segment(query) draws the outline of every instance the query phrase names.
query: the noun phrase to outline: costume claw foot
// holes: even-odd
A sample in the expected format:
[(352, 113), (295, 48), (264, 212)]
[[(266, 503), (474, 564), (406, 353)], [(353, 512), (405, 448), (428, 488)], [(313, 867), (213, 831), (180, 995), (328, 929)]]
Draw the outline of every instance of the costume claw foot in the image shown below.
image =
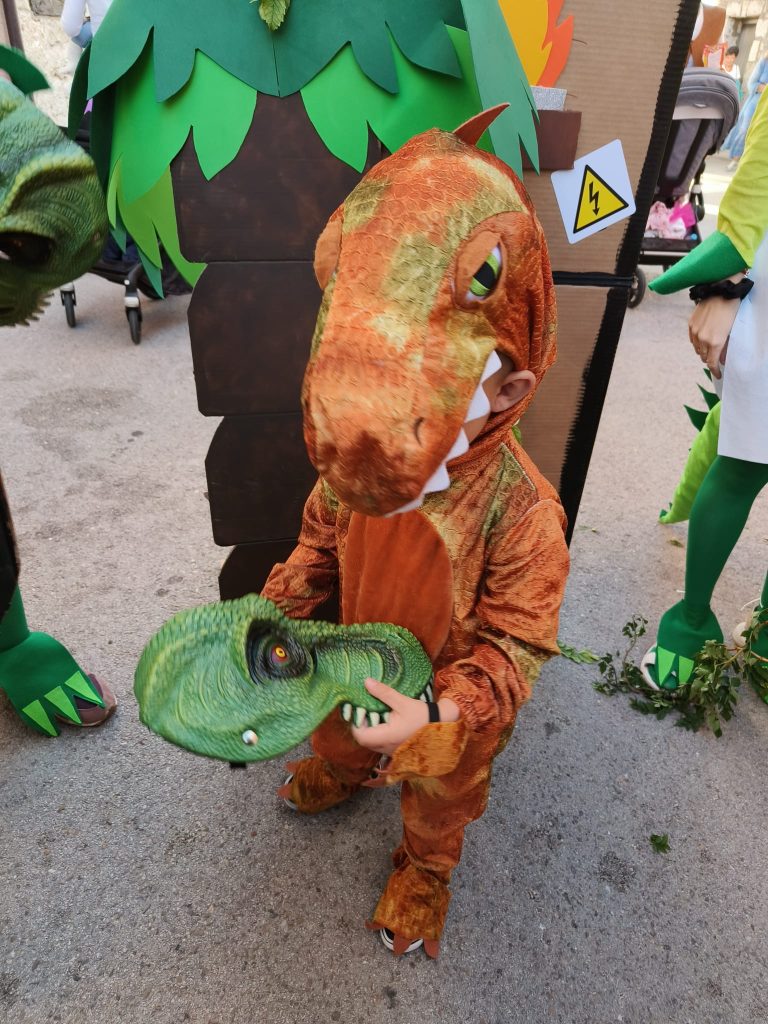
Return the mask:
[(423, 946), (425, 953), (431, 958), (437, 958), (443, 929), (450, 899), (448, 885), (434, 874), (411, 863), (402, 845), (393, 856), (395, 866), (371, 920), (365, 923), (368, 930), (378, 931), (381, 941), (396, 955), (401, 955)]
[(695, 659), (709, 641), (723, 642), (723, 635), (719, 623), (711, 610), (692, 610), (687, 602), (681, 601), (666, 612), (660, 620), (656, 644), (646, 653), (641, 662), (641, 671), (648, 684), (655, 689), (673, 691), (687, 683), (692, 677), (695, 665)]
[[(439, 953), (439, 940), (425, 940), (421, 938), (410, 940), (403, 936), (396, 934), (387, 928), (379, 928), (378, 932), (382, 944), (396, 956), (404, 955), (415, 951), (423, 947), (426, 955), (435, 960)], [(376, 926), (368, 924), (369, 929), (376, 930)]]
[(646, 653), (641, 662), (641, 671), (646, 682), (654, 689), (673, 691), (688, 682), (693, 672), (694, 666), (694, 661), (666, 650), (655, 643)]
[(344, 801), (360, 787), (345, 783), (334, 776), (325, 763), (319, 757), (311, 757), (297, 762), (291, 762), (286, 765), (288, 773), (282, 786), (277, 790), (277, 794), (291, 809), (301, 813), (310, 814), (319, 813)]
[(54, 737), (60, 735), (60, 722), (80, 727), (91, 727), (100, 724), (113, 713), (116, 707), (116, 699), (107, 687), (81, 671), (67, 650), (57, 641), (45, 633), (32, 633), (21, 643), (0, 653), (0, 688), (4, 690), (15, 710), (25, 723), (43, 735)]
[(294, 769), (297, 763), (290, 763), (285, 766), (289, 769), (289, 773), (285, 778), (284, 783), (277, 791), (277, 796), (282, 799), (286, 806), (295, 811), (299, 811), (296, 803), (290, 798), (292, 790), (291, 786), (294, 776)]

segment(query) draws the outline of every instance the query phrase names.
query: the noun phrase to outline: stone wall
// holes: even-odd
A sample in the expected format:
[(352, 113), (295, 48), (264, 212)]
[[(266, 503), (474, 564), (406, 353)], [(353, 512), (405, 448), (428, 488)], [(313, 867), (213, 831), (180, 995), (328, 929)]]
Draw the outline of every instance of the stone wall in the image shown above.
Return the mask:
[(74, 67), (79, 54), (78, 48), (72, 44), (61, 28), (59, 20), (64, 0), (15, 0), (27, 56), (44, 72), (51, 86), (50, 90), (38, 93), (35, 97), (38, 106), (58, 124), (66, 125), (69, 93)]
[(768, 48), (768, 0), (730, 0), (725, 5), (727, 10), (728, 20), (726, 24), (726, 38), (733, 42), (739, 42), (739, 36), (742, 24), (746, 21), (756, 21), (756, 29), (754, 41), (750, 48), (750, 52), (743, 63), (740, 55), (739, 61), (745, 74), (745, 79), (749, 77), (757, 62), (765, 53)]

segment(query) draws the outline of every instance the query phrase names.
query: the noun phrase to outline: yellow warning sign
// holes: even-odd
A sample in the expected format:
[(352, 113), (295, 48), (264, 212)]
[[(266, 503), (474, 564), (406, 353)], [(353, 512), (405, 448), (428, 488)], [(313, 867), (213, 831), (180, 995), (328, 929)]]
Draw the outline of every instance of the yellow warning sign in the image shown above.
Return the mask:
[(629, 204), (588, 165), (585, 165), (584, 172), (573, 231), (574, 235), (627, 208)]

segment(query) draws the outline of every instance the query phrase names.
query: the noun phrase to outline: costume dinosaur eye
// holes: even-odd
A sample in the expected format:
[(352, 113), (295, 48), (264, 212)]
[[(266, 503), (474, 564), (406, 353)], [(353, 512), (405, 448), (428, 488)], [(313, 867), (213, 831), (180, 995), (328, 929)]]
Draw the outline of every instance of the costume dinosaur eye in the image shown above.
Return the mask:
[(302, 644), (293, 638), (285, 635), (275, 635), (264, 622), (253, 622), (246, 644), (247, 663), (252, 680), (256, 683), (268, 683), (279, 680), (296, 678), (306, 674), (311, 664), (311, 654)]
[(270, 648), (269, 655), (270, 659), (273, 665), (280, 666), (284, 665), (290, 660), (290, 656), (283, 646), (279, 645), (275, 645)]
[(500, 276), (502, 264), (502, 257), (501, 248), (497, 245), (471, 279), (468, 292), (466, 297), (468, 301), (482, 301), (493, 291)]

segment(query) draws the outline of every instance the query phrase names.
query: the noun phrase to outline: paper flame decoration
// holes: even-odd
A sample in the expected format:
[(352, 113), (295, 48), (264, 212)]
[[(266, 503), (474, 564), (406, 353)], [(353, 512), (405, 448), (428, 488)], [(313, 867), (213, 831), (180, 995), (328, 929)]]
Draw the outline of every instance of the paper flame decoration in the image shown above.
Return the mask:
[(565, 0), (498, 0), (530, 84), (548, 87), (555, 85), (568, 60), (573, 38), (573, 14), (558, 24), (558, 19)]

